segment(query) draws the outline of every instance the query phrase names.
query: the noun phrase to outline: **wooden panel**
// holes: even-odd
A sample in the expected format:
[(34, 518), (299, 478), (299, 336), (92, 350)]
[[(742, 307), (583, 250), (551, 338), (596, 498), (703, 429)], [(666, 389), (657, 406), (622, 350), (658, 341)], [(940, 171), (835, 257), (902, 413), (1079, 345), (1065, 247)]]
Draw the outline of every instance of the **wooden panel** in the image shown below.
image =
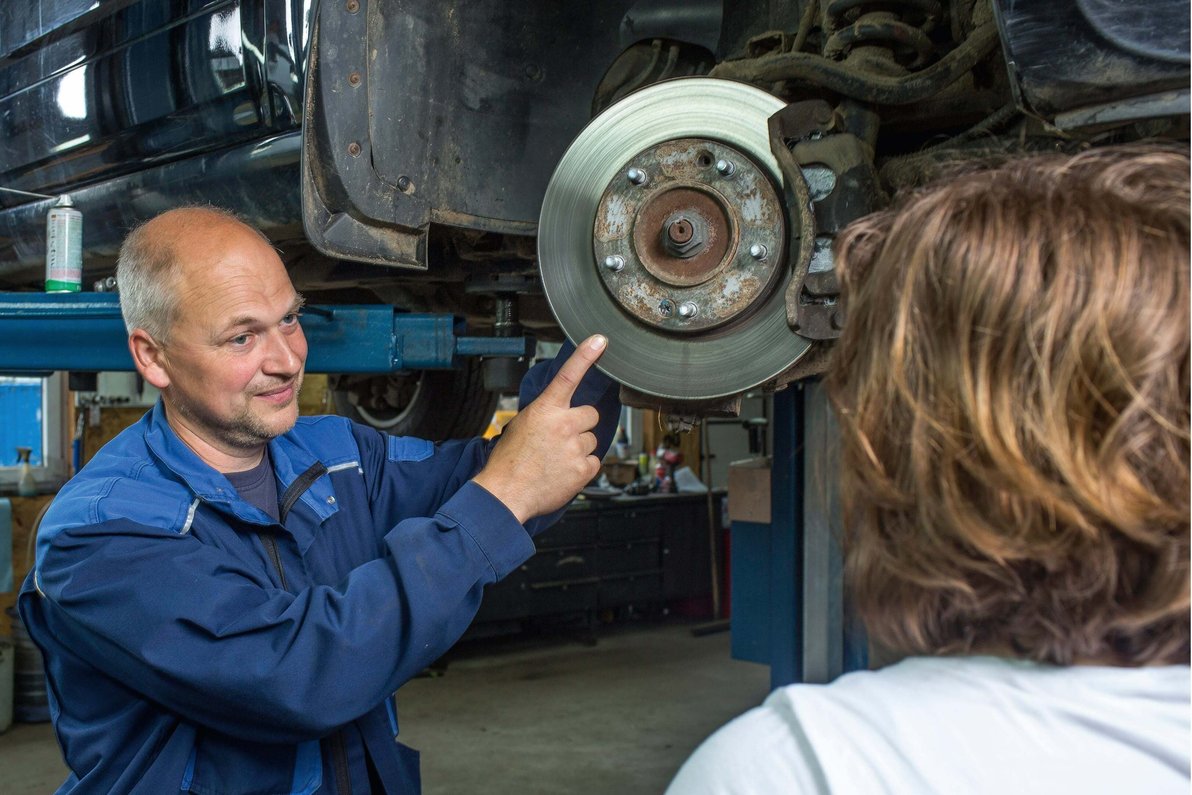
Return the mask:
[(32, 564), (32, 558), (30, 542), (32, 530), (40, 512), (51, 500), (53, 495), (40, 495), (33, 497), (11, 497), (13, 513), (13, 552), (12, 556), (14, 580), (14, 588), (12, 592), (0, 594), (0, 634), (11, 635), (11, 623), (7, 614), (7, 608), (15, 604), (20, 587)]

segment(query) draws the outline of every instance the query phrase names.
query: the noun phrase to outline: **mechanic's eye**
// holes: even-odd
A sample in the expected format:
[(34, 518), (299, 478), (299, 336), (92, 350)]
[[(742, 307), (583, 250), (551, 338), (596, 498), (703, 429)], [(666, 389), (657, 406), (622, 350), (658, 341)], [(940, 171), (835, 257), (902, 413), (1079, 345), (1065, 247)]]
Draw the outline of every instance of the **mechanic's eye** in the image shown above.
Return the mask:
[(296, 311), (288, 314), (283, 317), (281, 323), (285, 326), (291, 326), (298, 323), (302, 313)]
[(247, 334), (243, 334), (232, 338), (230, 341), (230, 343), (236, 346), (244, 346), (248, 344), (250, 340), (251, 336)]

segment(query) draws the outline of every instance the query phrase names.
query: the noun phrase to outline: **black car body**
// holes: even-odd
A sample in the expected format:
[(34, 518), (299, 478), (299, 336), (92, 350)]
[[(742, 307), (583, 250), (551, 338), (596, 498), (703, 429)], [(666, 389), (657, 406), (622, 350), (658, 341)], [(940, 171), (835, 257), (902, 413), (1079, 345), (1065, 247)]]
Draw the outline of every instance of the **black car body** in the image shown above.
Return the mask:
[[(586, 122), (637, 88), (668, 79), (707, 74), (757, 84), (785, 101), (828, 102), (866, 151), (870, 197), (850, 204), (862, 213), (891, 191), (921, 179), (942, 159), (1157, 136), (1188, 139), (1188, 3), (1075, 0), (1049, 3), (820, 0), (610, 0), (600, 3), (402, 0), (42, 0), (0, 6), (0, 187), (71, 197), (84, 214), (85, 284), (110, 275), (121, 238), (132, 225), (170, 207), (201, 201), (233, 209), (276, 241), (299, 289), (319, 302), (387, 302), (404, 309), (452, 313), (507, 334), (527, 327), (548, 338), (560, 333), (539, 288), (534, 238), (544, 193), (561, 155)], [(0, 192), (0, 289), (38, 289), (44, 265), (44, 217), (53, 201)], [(344, 407), (401, 430), (424, 428), (428, 417), (404, 415), (420, 382), (397, 376), (338, 380)], [(464, 395), (479, 392), (478, 371), (435, 386)], [(477, 418), (491, 408), (491, 397), (472, 401)], [(460, 406), (436, 408), (458, 418)]]

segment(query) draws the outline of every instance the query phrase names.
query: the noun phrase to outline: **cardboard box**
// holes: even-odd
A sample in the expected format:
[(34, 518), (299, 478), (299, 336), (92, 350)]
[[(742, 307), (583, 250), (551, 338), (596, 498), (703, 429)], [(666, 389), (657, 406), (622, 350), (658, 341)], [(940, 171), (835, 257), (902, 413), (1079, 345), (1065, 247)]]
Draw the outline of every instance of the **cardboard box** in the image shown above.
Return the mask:
[(602, 470), (607, 477), (610, 485), (621, 487), (626, 486), (633, 482), (638, 476), (638, 467), (636, 461), (606, 461), (602, 465)]
[(771, 457), (760, 457), (730, 463), (728, 474), (728, 507), (730, 520), (767, 524), (771, 522)]

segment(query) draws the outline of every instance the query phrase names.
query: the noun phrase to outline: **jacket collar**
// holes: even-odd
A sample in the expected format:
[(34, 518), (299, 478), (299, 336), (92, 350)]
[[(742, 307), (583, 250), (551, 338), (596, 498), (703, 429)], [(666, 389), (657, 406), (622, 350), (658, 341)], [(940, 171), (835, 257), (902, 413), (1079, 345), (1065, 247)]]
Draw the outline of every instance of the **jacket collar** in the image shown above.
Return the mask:
[[(241, 498), (237, 491), (223, 475), (200, 459), (178, 436), (168, 423), (163, 399), (159, 398), (150, 413), (144, 439), (151, 453), (201, 500), (217, 506), (244, 521), (255, 524), (274, 524), (271, 518)], [(275, 474), (279, 480), (279, 500), (297, 478), (317, 463), (318, 459), (290, 431), (269, 441)], [(330, 478), (323, 476), (312, 483), (298, 499), (316, 515), (319, 524), (338, 511)], [(299, 539), (300, 546), (306, 547), (312, 539)]]

